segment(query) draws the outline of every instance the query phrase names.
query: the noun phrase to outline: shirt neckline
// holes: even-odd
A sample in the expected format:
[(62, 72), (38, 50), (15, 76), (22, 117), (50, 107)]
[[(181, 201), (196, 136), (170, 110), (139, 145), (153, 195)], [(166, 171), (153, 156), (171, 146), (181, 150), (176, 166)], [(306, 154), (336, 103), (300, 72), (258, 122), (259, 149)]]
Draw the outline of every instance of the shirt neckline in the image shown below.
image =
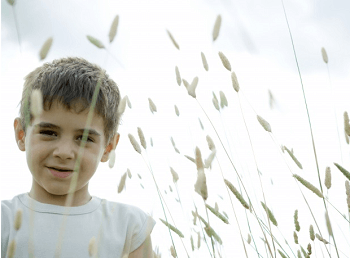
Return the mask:
[(87, 203), (83, 205), (79, 206), (71, 207), (67, 207), (63, 206), (44, 203), (42, 203), (30, 197), (28, 192), (20, 195), (18, 197), (21, 203), (25, 206), (31, 210), (42, 213), (50, 213), (59, 214), (76, 215), (90, 213), (97, 209), (101, 203), (102, 200), (96, 196), (92, 196), (92, 199)]

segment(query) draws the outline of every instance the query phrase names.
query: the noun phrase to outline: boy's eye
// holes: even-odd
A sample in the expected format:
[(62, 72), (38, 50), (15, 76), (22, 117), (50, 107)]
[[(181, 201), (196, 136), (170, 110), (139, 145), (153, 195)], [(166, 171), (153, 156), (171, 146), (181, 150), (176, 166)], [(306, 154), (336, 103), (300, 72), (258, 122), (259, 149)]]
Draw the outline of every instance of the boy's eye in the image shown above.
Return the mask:
[[(89, 137), (87, 137), (87, 142), (93, 142), (93, 139)], [(82, 140), (83, 139), (83, 135), (81, 135), (77, 137), (78, 140)]]
[(40, 134), (48, 136), (57, 136), (57, 133), (53, 131), (49, 130), (44, 130), (40, 131)]

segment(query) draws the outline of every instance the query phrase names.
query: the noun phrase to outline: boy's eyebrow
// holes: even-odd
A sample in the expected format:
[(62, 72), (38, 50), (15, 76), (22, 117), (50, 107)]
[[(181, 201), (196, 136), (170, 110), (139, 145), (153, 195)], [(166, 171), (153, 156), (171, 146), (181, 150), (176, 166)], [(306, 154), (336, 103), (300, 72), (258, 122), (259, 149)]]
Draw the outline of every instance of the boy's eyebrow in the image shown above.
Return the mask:
[[(34, 126), (37, 126), (35, 127), (45, 128), (49, 128), (57, 130), (58, 130), (62, 129), (58, 126), (51, 123), (46, 122), (42, 122), (40, 123)], [(87, 129), (88, 134), (92, 135), (101, 136), (101, 134), (96, 131), (97, 130), (91, 129)], [(83, 134), (85, 129), (80, 129), (76, 130), (76, 132), (79, 132)]]

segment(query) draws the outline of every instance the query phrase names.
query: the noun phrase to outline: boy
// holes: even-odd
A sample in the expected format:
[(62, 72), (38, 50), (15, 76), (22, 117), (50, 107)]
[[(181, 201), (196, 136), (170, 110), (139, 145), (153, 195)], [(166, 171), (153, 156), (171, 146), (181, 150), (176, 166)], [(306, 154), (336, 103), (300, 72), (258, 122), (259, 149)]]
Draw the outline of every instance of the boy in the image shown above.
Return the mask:
[[(117, 110), (121, 99), (117, 85), (100, 67), (80, 58), (62, 58), (43, 65), (27, 75), (25, 80), (20, 109), (20, 116), (14, 120), (15, 139), (19, 149), (26, 152), (27, 163), (33, 179), (30, 192), (17, 195), (11, 200), (4, 200), (1, 204), (1, 257), (63, 257), (126, 257), (133, 258), (153, 256), (150, 234), (156, 222), (140, 209), (134, 206), (109, 201), (90, 195), (88, 188), (89, 181), (94, 174), (100, 162), (108, 161), (110, 153), (115, 149), (119, 139), (117, 129), (121, 114)], [(37, 88), (42, 94), (42, 112), (37, 115), (31, 113), (31, 105), (35, 105), (28, 96)], [(87, 122), (96, 86), (98, 91), (91, 122)]]

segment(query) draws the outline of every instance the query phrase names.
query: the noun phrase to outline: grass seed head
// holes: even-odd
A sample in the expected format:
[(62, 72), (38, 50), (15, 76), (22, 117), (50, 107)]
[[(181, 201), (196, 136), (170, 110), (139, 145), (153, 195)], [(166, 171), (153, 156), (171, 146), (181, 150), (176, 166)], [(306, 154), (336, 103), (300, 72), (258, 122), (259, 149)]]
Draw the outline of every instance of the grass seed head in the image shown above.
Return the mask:
[(234, 71), (231, 72), (231, 77), (232, 83), (234, 90), (238, 93), (240, 88), (239, 85), (237, 78), (237, 77)]
[(350, 184), (348, 180), (346, 180), (345, 182), (346, 194), (347, 196), (347, 200), (348, 210), (350, 214)]
[(221, 15), (218, 15), (215, 22), (212, 35), (213, 37), (213, 41), (215, 41), (218, 37), (220, 31), (221, 23), (222, 20)]
[(23, 215), (23, 211), (20, 207), (16, 212), (15, 216), (14, 225), (15, 230), (18, 231), (21, 227)]
[(123, 188), (124, 190), (126, 180), (127, 172), (125, 172), (121, 178), (119, 184), (118, 189), (118, 193), (122, 192)]
[(198, 169), (197, 178), (197, 180), (194, 186), (196, 192), (200, 195), (201, 195), (204, 200), (206, 200), (208, 197), (208, 193), (206, 181), (206, 177), (203, 168), (202, 169)]
[(199, 117), (198, 119), (202, 130), (204, 130), (204, 127)]
[(42, 93), (40, 89), (35, 89), (32, 91), (31, 98), (31, 113), (32, 113), (34, 117), (36, 117), (40, 116), (43, 110), (43, 98)]
[(178, 44), (171, 33), (169, 32), (171, 31), (166, 30), (168, 35), (175, 47), (179, 50), (180, 50), (180, 48)]
[(311, 255), (312, 254), (312, 250), (310, 242), (307, 247), (308, 253), (308, 255)]
[(97, 39), (89, 35), (87, 35), (87, 39), (94, 45), (97, 47), (103, 49), (101, 48), (105, 48), (101, 41), (100, 41)]
[(231, 65), (229, 61), (225, 55), (221, 52), (219, 51), (218, 53), (224, 67), (229, 71), (231, 71)]
[(224, 223), (229, 224), (229, 223), (226, 217), (224, 216), (212, 207), (210, 205), (206, 204), (206, 207), (216, 216), (224, 222)]
[(287, 258), (287, 256), (285, 256), (285, 254), (281, 251), (278, 249), (278, 251), (281, 257), (283, 258)]
[(214, 230), (211, 226), (207, 226), (204, 228), (206, 232), (209, 237), (214, 237), (214, 238), (218, 243), (222, 245), (222, 241), (221, 239)]
[(345, 111), (343, 117), (344, 115), (344, 129), (348, 136), (350, 136), (350, 125), (348, 113)]
[(262, 202), (261, 203), (261, 204), (266, 212), (268, 216), (268, 217), (272, 223), (276, 226), (278, 226), (277, 220), (275, 218), (273, 214), (269, 208)]
[(194, 163), (196, 163), (194, 158), (191, 157), (187, 155), (184, 155), (185, 157)]
[(344, 130), (345, 139), (347, 144), (349, 144), (349, 137), (346, 131)]
[(197, 247), (197, 249), (199, 249), (201, 244), (201, 237), (199, 232), (196, 234), (198, 234)]
[(298, 236), (296, 232), (294, 231), (293, 235), (295, 244), (298, 244)]
[(232, 184), (231, 182), (230, 182), (226, 179), (224, 179), (224, 181), (227, 186), (236, 197), (246, 209), (249, 209), (249, 205), (247, 203), (241, 195), (237, 190)]
[(175, 227), (169, 223), (165, 221), (160, 218), (159, 218), (163, 223), (164, 224), (174, 232), (180, 236), (182, 238), (184, 238), (184, 236), (181, 232), (180, 230), (179, 230)]
[(45, 42), (42, 47), (39, 53), (40, 59), (41, 60), (45, 59), (51, 47), (53, 40), (52, 36), (51, 38), (50, 36)]
[(216, 150), (214, 149), (209, 155), (207, 159), (206, 159), (204, 163), (205, 163), (205, 168), (207, 168), (211, 167), (212, 162), (214, 159), (216, 155)]
[(257, 118), (262, 127), (268, 132), (271, 132), (271, 127), (269, 123), (261, 117), (258, 115), (257, 114)]
[(297, 174), (293, 174), (293, 178), (294, 177), (307, 188), (313, 192), (318, 196), (321, 198), (323, 198), (324, 197), (322, 193), (321, 193), (319, 189), (318, 189), (313, 185), (298, 175)]
[(117, 29), (119, 21), (119, 17), (117, 14), (113, 21), (110, 28), (109, 35), (109, 39), (110, 43), (113, 41), (116, 35), (117, 31)]
[(149, 98), (148, 97), (149, 103), (149, 107), (153, 115), (154, 112), (157, 112), (157, 110), (156, 106), (153, 101)]
[(313, 242), (315, 238), (315, 235), (314, 230), (312, 225), (310, 225), (309, 232), (310, 234), (310, 238)]
[(153, 146), (153, 140), (151, 136), (150, 141), (152, 148)]
[(136, 151), (140, 154), (141, 154), (141, 149), (139, 144), (136, 140), (132, 134), (128, 134), (129, 139), (131, 143), (135, 150)]
[(16, 248), (16, 244), (17, 246), (15, 239), (14, 239), (10, 242), (7, 252), (8, 258), (13, 258), (15, 254)]
[(327, 229), (330, 236), (334, 235), (333, 234), (332, 228), (329, 216), (327, 210), (325, 213), (325, 217)]
[(170, 251), (173, 258), (176, 258), (177, 256), (174, 246), (173, 245), (170, 247)]
[(317, 239), (325, 244), (329, 244), (330, 243), (323, 238), (317, 233), (316, 232), (316, 237)]
[(191, 239), (190, 237), (192, 251), (194, 251), (194, 244), (192, 235), (191, 234)]
[(219, 92), (220, 96), (220, 104), (221, 108), (224, 108), (226, 106), (227, 108), (228, 104), (225, 94), (221, 91)]
[(194, 98), (196, 98), (196, 94), (195, 91), (198, 84), (198, 77), (195, 77), (192, 82), (190, 86), (188, 88), (187, 86), (188, 94)]
[(178, 117), (179, 115), (179, 110), (177, 106), (175, 104), (174, 108), (175, 106), (175, 112)]
[(250, 244), (251, 242), (251, 238), (250, 234), (248, 234), (247, 243)]
[(139, 126), (137, 129), (139, 138), (140, 140), (140, 142), (143, 148), (146, 149), (147, 147), (146, 141), (142, 130)]
[(177, 83), (180, 87), (181, 83), (181, 80), (182, 82), (179, 70), (177, 66), (175, 66), (175, 70)]
[(13, 5), (17, 2), (14, 0), (7, 0), (8, 4), (10, 4), (11, 6), (15, 6)]
[(294, 222), (296, 231), (298, 231), (299, 233), (300, 229), (300, 225), (298, 219), (298, 210), (295, 210), (294, 217)]
[(295, 156), (292, 150), (291, 152), (286, 146), (283, 146), (283, 149), (287, 151), (287, 152), (296, 164), (300, 169), (303, 169), (302, 165)]
[(220, 112), (220, 107), (219, 106), (218, 99), (215, 97), (213, 97), (212, 101), (215, 108), (216, 109)]
[(132, 175), (128, 167), (127, 172), (128, 176), (131, 180)]
[(120, 102), (119, 107), (118, 105), (117, 113), (121, 115), (124, 113), (126, 107), (126, 103), (128, 98), (127, 96), (128, 95), (124, 96)]
[(212, 152), (215, 148), (215, 145), (212, 139), (208, 134), (206, 137), (206, 138), (208, 145), (209, 148)]
[(89, 256), (92, 257), (96, 256), (97, 252), (97, 248), (96, 239), (95, 237), (92, 237), (89, 242), (88, 248)]
[(343, 167), (336, 163), (333, 164), (344, 174), (344, 175), (349, 181), (350, 179), (350, 172), (348, 171), (344, 168)]
[(182, 79), (182, 81), (184, 85), (186, 88), (187, 89), (188, 89), (190, 85), (187, 81), (188, 80)]
[(116, 153), (115, 155), (115, 151), (113, 148), (109, 154), (109, 168), (113, 168), (115, 163)]
[(132, 107), (131, 103), (128, 96), (126, 96), (126, 99), (128, 107), (131, 109)]
[(330, 189), (331, 185), (331, 172), (330, 167), (327, 167), (325, 173), (325, 182), (324, 182), (326, 187), (328, 188), (326, 189)]
[(171, 167), (170, 166), (170, 170), (173, 178), (173, 182), (176, 183), (178, 181), (179, 177), (176, 171)]
[(207, 71), (208, 71), (209, 67), (208, 69), (208, 64), (205, 56), (203, 52), (201, 52), (201, 56), (204, 69)]
[(203, 170), (204, 168), (203, 162), (200, 149), (197, 147), (196, 146), (195, 153), (195, 160), (197, 168), (197, 170)]
[(328, 62), (328, 56), (326, 51), (324, 47), (323, 46), (321, 50), (323, 60), (327, 65)]

